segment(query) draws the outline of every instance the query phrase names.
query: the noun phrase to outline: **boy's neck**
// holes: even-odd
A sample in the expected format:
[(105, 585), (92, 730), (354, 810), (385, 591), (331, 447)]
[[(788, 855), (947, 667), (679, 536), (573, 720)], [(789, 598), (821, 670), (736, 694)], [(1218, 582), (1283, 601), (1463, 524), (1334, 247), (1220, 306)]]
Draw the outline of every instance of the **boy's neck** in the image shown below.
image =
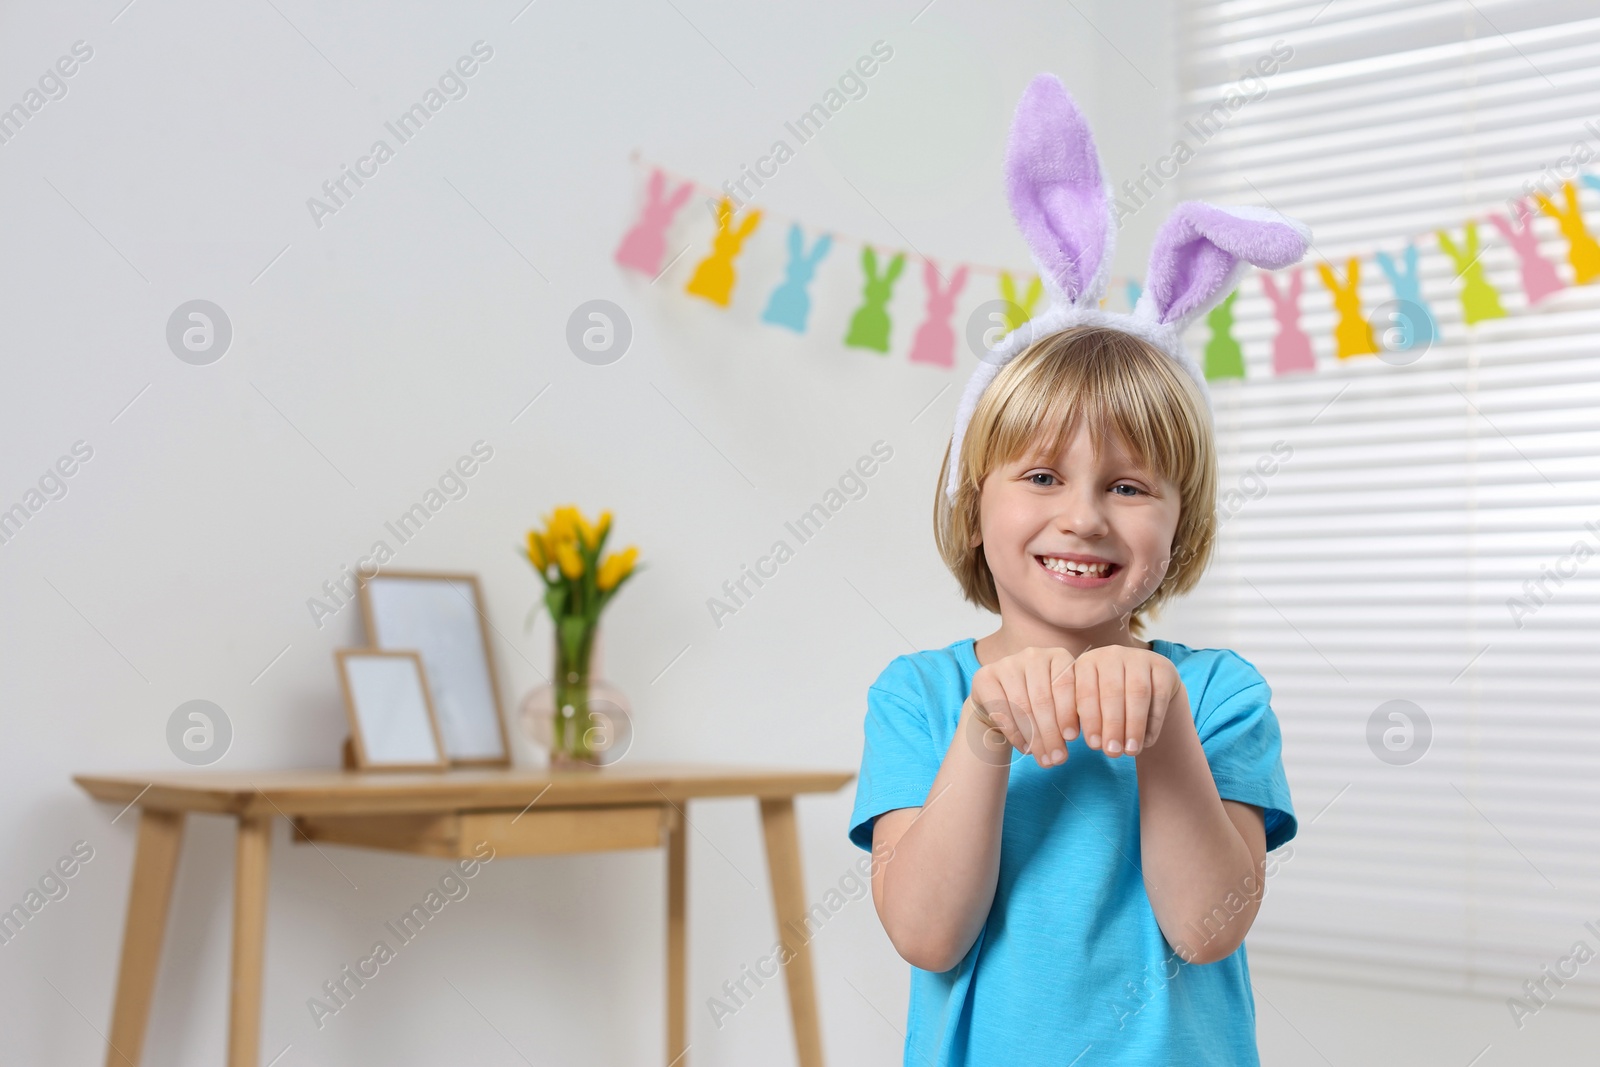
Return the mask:
[(974, 652), (982, 667), (1031, 647), (1064, 648), (1076, 659), (1092, 648), (1110, 645), (1120, 645), (1146, 650), (1154, 648), (1152, 643), (1132, 636), (1125, 626), (1110, 626), (1095, 630), (1071, 631), (1045, 626), (1024, 627), (1002, 623), (1000, 629), (975, 641)]

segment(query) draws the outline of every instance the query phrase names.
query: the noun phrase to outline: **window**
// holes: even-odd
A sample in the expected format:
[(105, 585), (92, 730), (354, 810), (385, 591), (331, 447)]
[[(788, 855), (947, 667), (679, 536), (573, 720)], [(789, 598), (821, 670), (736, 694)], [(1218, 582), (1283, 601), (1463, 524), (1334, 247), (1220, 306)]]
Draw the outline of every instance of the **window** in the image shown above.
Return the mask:
[[(1568, 286), (1529, 307), (1517, 253), (1486, 219), (1535, 182), (1561, 201), (1560, 181), (1600, 167), (1600, 16), (1593, 2), (1208, 1), (1185, 5), (1181, 24), (1182, 132), (1192, 152), (1176, 174), (1178, 198), (1270, 206), (1312, 226), (1315, 246), (1304, 267), (1300, 322), (1315, 349), (1316, 371), (1279, 377), (1272, 370), (1277, 323), (1258, 272), (1246, 276), (1233, 309), (1247, 378), (1213, 383), (1223, 489), (1219, 551), (1203, 585), (1165, 620), (1186, 644), (1233, 648), (1257, 665), (1272, 686), (1301, 831), (1268, 881), (1268, 902), (1247, 942), (1254, 967), (1449, 992), (1529, 1000), (1524, 981), (1546, 981), (1542, 1001), (1600, 1008), (1600, 959), (1583, 966), (1569, 956), (1579, 939), (1600, 951), (1600, 281), (1579, 286), (1556, 218), (1534, 219), (1539, 251)], [(1400, 255), (1409, 241), (1418, 247), (1422, 291), (1441, 333), (1428, 349), (1336, 359), (1334, 303), (1315, 266), (1360, 257), (1360, 304), (1368, 316), (1396, 296), (1373, 253)], [(1507, 315), (1465, 326), (1458, 270), (1432, 233), (1443, 228), (1459, 241), (1467, 218), (1477, 218), (1483, 271)], [(1600, 191), (1577, 183), (1587, 223), (1600, 233)], [(1240, 78), (1275, 47), (1293, 54), (1271, 74)], [(1198, 359), (1210, 334), (1202, 322), (1185, 339)], [(1231, 91), (1245, 96), (1235, 109), (1215, 107)]]

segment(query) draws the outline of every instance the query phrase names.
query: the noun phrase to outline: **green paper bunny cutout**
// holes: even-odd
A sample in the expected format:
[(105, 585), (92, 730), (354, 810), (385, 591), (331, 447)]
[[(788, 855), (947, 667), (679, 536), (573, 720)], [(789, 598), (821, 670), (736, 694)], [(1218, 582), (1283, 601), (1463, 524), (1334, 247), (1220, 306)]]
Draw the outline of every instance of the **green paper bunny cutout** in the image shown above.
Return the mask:
[(1245, 375), (1242, 348), (1231, 332), (1234, 322), (1232, 306), (1238, 294), (1236, 290), (1208, 313), (1205, 318), (1212, 333), (1204, 349), (1204, 377), (1208, 380), (1243, 379)]
[(1485, 277), (1483, 265), (1479, 256), (1479, 240), (1475, 221), (1469, 220), (1465, 225), (1465, 245), (1459, 250), (1445, 231), (1436, 231), (1442, 249), (1451, 259), (1463, 284), (1460, 294), (1465, 324), (1470, 325), (1483, 320), (1505, 317), (1506, 313), (1501, 304), (1497, 293)]
[(904, 253), (896, 254), (881, 276), (877, 273), (877, 257), (872, 247), (864, 247), (861, 260), (865, 276), (863, 291), (864, 301), (852, 317), (845, 340), (845, 345), (875, 350), (881, 353), (888, 353), (891, 323), (887, 310), (887, 305), (892, 295), (892, 286), (903, 269)]

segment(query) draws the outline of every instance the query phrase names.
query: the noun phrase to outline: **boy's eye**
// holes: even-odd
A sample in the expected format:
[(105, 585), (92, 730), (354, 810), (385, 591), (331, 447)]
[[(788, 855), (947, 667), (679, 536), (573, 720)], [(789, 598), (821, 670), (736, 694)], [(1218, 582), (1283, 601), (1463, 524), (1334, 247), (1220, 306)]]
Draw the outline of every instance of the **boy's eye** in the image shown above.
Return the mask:
[[(1047, 487), (1056, 481), (1055, 476), (1049, 472), (1043, 471), (1036, 471), (1027, 476), (1031, 484), (1042, 487)], [(1145, 492), (1138, 487), (1126, 482), (1118, 483), (1112, 487), (1112, 491), (1123, 489), (1132, 491), (1126, 494), (1117, 493), (1126, 497), (1141, 495)]]

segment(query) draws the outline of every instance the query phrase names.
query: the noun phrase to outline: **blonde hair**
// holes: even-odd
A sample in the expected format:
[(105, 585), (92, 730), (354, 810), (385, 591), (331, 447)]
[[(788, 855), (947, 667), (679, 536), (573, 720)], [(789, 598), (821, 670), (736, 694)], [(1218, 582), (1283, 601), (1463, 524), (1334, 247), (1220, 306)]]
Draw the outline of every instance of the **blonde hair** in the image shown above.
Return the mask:
[(958, 581), (965, 599), (999, 615), (1000, 609), (994, 581), (980, 545), (972, 545), (980, 531), (980, 497), (983, 481), (993, 470), (1042, 447), (1059, 456), (1085, 419), (1095, 452), (1115, 433), (1140, 466), (1177, 486), (1181, 506), (1168, 570), (1157, 589), (1130, 615), (1130, 634), (1143, 640), (1144, 614), (1156, 614), (1162, 603), (1195, 587), (1209, 562), (1216, 533), (1217, 458), (1210, 412), (1196, 384), (1172, 357), (1130, 333), (1097, 326), (1079, 326), (1036, 341), (1004, 366), (982, 394), (962, 442), (954, 502), (945, 494), (952, 458), (948, 444), (937, 484), (934, 512), (935, 539), (941, 556)]

